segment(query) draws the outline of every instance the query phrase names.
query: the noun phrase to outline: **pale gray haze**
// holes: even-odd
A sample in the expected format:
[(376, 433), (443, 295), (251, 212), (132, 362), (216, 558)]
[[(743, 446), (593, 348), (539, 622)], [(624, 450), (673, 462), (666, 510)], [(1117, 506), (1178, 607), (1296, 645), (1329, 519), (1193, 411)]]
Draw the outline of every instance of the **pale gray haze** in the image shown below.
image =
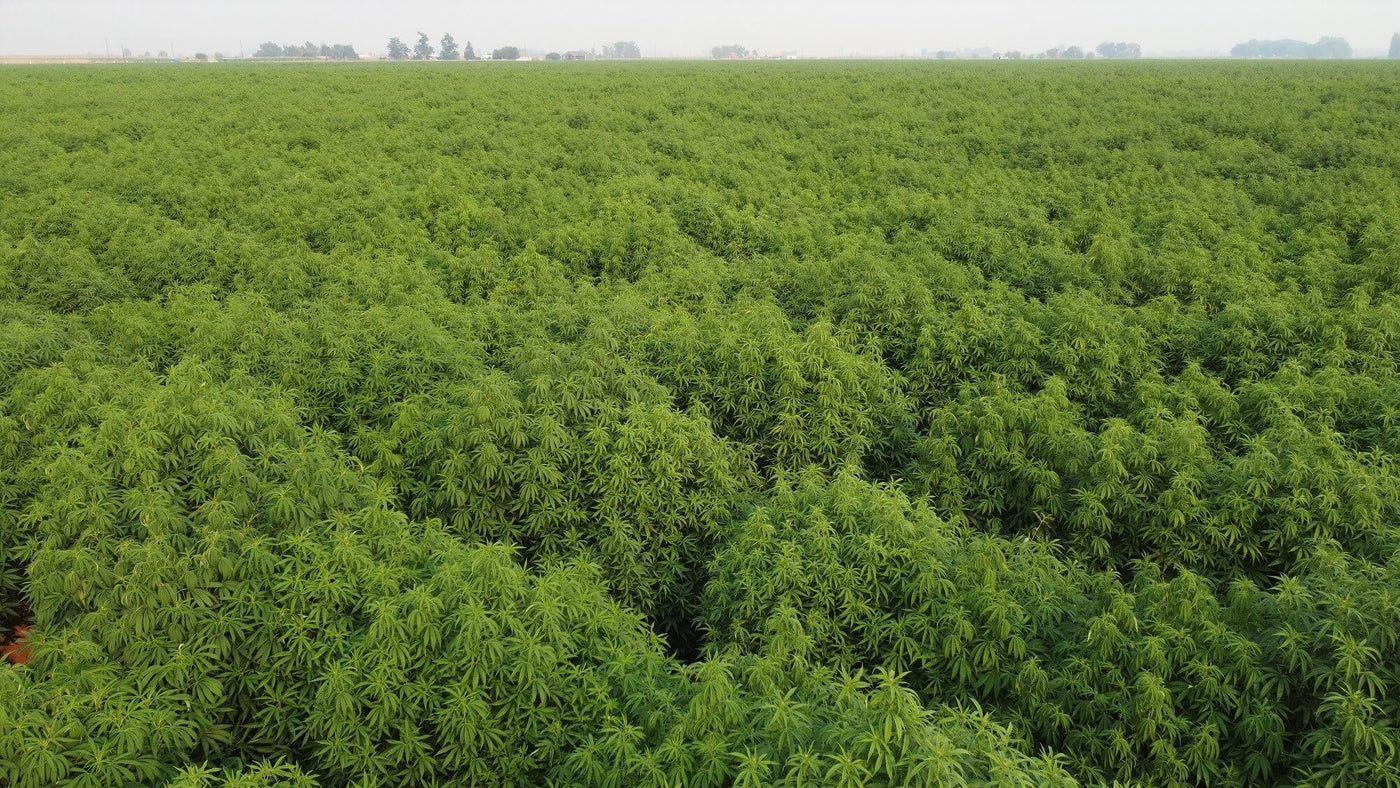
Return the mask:
[(769, 0), (678, 2), (520, 0), (515, 2), (316, 0), (0, 0), (0, 55), (116, 54), (123, 45), (137, 53), (172, 49), (178, 54), (251, 51), (264, 41), (350, 43), (362, 54), (382, 54), (391, 35), (412, 43), (423, 30), (435, 45), (445, 31), (483, 51), (508, 44), (542, 50), (590, 49), (617, 40), (636, 40), (645, 56), (699, 56), (718, 44), (736, 43), (765, 54), (791, 53), (806, 56), (894, 56), (982, 47), (1033, 52), (1064, 44), (1091, 48), (1105, 40), (1139, 42), (1147, 54), (1218, 54), (1247, 39), (1345, 37), (1359, 56), (1381, 52), (1400, 25), (1400, 0), (1132, 0), (1073, 2), (1066, 0), (908, 1)]

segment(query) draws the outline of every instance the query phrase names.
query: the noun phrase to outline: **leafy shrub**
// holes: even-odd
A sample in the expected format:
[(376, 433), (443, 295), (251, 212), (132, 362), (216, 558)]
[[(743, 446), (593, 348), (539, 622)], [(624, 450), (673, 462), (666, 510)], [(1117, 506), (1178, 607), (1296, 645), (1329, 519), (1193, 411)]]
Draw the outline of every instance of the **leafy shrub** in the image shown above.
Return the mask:
[(910, 438), (906, 406), (896, 378), (877, 362), (846, 344), (829, 324), (817, 323), (799, 334), (789, 326), (781, 311), (769, 303), (746, 304), (722, 318), (717, 315), (695, 321), (682, 318), (667, 322), (643, 340), (643, 349), (659, 380), (672, 388), (682, 406), (707, 415), (721, 435), (758, 448), (758, 463), (765, 468), (799, 468), (814, 462), (829, 467), (866, 463), (885, 468), (896, 459)]

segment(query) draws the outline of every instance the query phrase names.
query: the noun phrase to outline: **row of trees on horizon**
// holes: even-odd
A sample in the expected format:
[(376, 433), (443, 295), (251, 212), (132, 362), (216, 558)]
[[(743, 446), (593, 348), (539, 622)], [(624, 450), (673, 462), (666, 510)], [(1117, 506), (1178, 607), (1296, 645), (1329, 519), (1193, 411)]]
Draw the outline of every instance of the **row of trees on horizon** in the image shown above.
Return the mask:
[[(411, 48), (397, 37), (391, 38), (387, 45), (387, 55), (392, 60), (436, 60), (447, 61), (480, 59), (470, 42), (460, 49), (451, 33), (445, 33), (435, 50), (426, 34), (419, 31), (417, 43)], [(639, 45), (633, 41), (620, 41), (604, 46), (601, 57), (612, 59), (640, 59), (642, 55)], [(517, 60), (525, 53), (517, 46), (506, 46), (492, 50), (489, 57), (494, 60)], [(561, 60), (567, 56), (556, 52), (551, 52), (544, 57), (549, 60)]]
[[(1231, 49), (1231, 56), (1237, 58), (1292, 58), (1315, 59), (1349, 59), (1353, 53), (1352, 47), (1345, 39), (1337, 37), (1322, 37), (1315, 44), (1293, 39), (1267, 40), (1251, 40), (1237, 45)], [(1393, 40), (1391, 56), (1396, 56)]]
[[(390, 60), (434, 60), (449, 61), (482, 59), (470, 41), (460, 46), (451, 33), (445, 33), (435, 48), (426, 33), (419, 32), (417, 41), (411, 46), (398, 37), (391, 38), (386, 46), (386, 54)], [(308, 41), (303, 44), (280, 44), (271, 41), (261, 44), (253, 56), (260, 58), (325, 58), (335, 60), (357, 60), (361, 57), (350, 44), (320, 45)], [(620, 41), (603, 46), (601, 56), (590, 51), (589, 56), (613, 59), (636, 59), (642, 56), (640, 46), (635, 41)], [(503, 46), (490, 51), (489, 58), (499, 60), (516, 60), (523, 56), (522, 50), (515, 46)], [(545, 59), (560, 60), (566, 56), (552, 51)]]
[[(1254, 40), (1235, 45), (1229, 54), (1236, 58), (1350, 58), (1354, 52), (1345, 38), (1324, 37), (1313, 43), (1292, 39)], [(410, 46), (398, 37), (390, 38), (386, 51), (391, 60), (435, 60), (448, 61), (481, 59), (470, 41), (461, 47), (450, 33), (445, 33), (435, 48), (425, 33), (420, 32), (416, 43)], [(1078, 46), (1054, 47), (1039, 53), (1027, 54), (1015, 50), (991, 55), (996, 59), (1087, 59), (1096, 57), (1108, 59), (1136, 59), (1142, 57), (1142, 49), (1139, 43), (1105, 41), (1090, 52)], [(271, 41), (261, 44), (254, 57), (316, 57), (337, 60), (358, 60), (360, 56), (351, 44), (280, 44)], [(642, 57), (641, 48), (633, 41), (620, 41), (603, 47), (601, 57), (611, 59), (636, 59)], [(712, 47), (710, 54), (715, 59), (757, 57), (757, 52), (737, 44)], [(517, 60), (524, 54), (518, 46), (506, 46), (491, 50), (490, 59)], [(1388, 57), (1400, 60), (1400, 31), (1392, 36)], [(961, 57), (960, 53), (944, 50), (934, 54), (939, 60)], [(545, 59), (558, 60), (567, 56), (551, 51)], [(129, 50), (123, 50), (123, 56), (129, 56)]]
[(281, 45), (270, 41), (261, 44), (254, 54), (255, 57), (322, 57), (334, 60), (356, 60), (360, 57), (351, 44), (341, 44), (327, 45), (323, 43), (318, 45), (308, 41), (303, 44), (291, 44)]

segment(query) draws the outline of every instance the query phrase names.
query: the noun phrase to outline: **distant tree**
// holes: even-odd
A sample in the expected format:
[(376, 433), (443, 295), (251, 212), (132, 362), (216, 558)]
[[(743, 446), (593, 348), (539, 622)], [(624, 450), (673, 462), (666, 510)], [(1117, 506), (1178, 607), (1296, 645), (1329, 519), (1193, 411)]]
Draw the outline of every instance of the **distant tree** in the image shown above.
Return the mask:
[(562, 60), (562, 55), (557, 52), (550, 52), (544, 57), (548, 61), (558, 61)]
[(163, 58), (169, 57), (169, 54), (163, 50), (159, 50), (156, 57)]
[(1080, 46), (1071, 46), (1065, 49), (1061, 57), (1068, 59), (1085, 59), (1085, 52)]
[(718, 59), (748, 57), (749, 51), (745, 47), (735, 44), (730, 45), (716, 46), (712, 48), (711, 52), (713, 58)]
[(1013, 50), (1005, 54), (1005, 59), (1012, 60), (1018, 60), (1022, 59), (1023, 55), (1020, 51)]
[(434, 50), (430, 43), (427, 35), (423, 32), (419, 32), (419, 37), (417, 42), (413, 48), (413, 59), (418, 60), (429, 60), (433, 58)]
[(396, 60), (403, 60), (407, 58), (410, 51), (407, 45), (397, 37), (392, 37), (388, 43), (387, 50), (389, 58)]
[(331, 57), (331, 48), (327, 44), (323, 43), (318, 46), (318, 57), (329, 58)]
[(195, 59), (201, 63), (208, 62), (209, 58), (207, 54), (202, 52), (200, 52), (195, 54)]
[(453, 37), (450, 33), (445, 33), (440, 41), (439, 60), (450, 61), (457, 60), (460, 55), (459, 48)]
[(468, 41), (463, 51), (462, 56), (464, 60), (475, 60), (479, 59), (470, 41)]
[(1116, 42), (1109, 42), (1105, 41), (1095, 49), (1099, 57), (1119, 59), (1133, 59), (1141, 57), (1141, 47), (1138, 43)]
[(337, 60), (358, 60), (359, 56), (351, 44), (338, 44), (330, 46), (330, 58)]
[(284, 52), (283, 48), (278, 44), (274, 42), (264, 42), (255, 52), (253, 57), (279, 57), (283, 56)]
[(288, 44), (283, 46), (283, 52), (284, 56), (293, 57), (317, 57), (321, 48), (317, 45), (309, 41), (301, 44)]
[(518, 47), (512, 46), (507, 46), (493, 50), (492, 55), (492, 59), (497, 60), (517, 60), (520, 56), (520, 51)]
[(1389, 57), (1392, 59), (1400, 59), (1400, 32), (1398, 32), (1393, 34), (1391, 41), (1389, 52)]
[(1314, 53), (1311, 57), (1345, 59), (1352, 57), (1352, 49), (1350, 45), (1344, 38), (1336, 37), (1322, 37), (1313, 47)]
[(611, 45), (610, 50), (610, 56), (615, 58), (630, 59), (636, 59), (642, 57), (641, 49), (634, 41), (620, 41)]

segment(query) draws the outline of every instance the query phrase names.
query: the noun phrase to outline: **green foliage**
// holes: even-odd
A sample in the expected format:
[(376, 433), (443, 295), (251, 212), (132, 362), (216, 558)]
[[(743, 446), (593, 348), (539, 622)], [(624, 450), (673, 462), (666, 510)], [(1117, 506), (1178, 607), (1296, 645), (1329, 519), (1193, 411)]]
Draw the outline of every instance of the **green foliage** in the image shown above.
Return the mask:
[(178, 777), (167, 783), (167, 788), (263, 788), (270, 785), (279, 788), (316, 788), (320, 781), (306, 774), (296, 765), (280, 761), (274, 762), (263, 760), (250, 766), (217, 768), (200, 765), (192, 765), (180, 770)]
[(494, 371), (404, 399), (387, 429), (361, 431), (354, 440), (370, 471), (399, 489), (412, 516), (440, 518), (455, 532), (472, 539), (506, 540), (522, 546), (533, 560), (547, 562), (582, 556), (598, 562), (619, 598), (651, 616), (670, 635), (692, 617), (701, 572), (738, 497), (754, 482), (747, 461), (727, 443), (715, 437), (704, 419), (670, 409), (655, 384), (625, 368), (607, 348), (588, 343), (572, 348), (573, 357), (539, 346), (539, 354), (522, 359), (511, 375)]
[[(1400, 191), (1394, 70), (1375, 63), (1034, 63), (991, 69), (974, 63), (598, 64), (596, 68), (486, 69), (255, 65), (228, 71), (32, 67), (0, 75), (0, 645), (26, 631), (27, 664), (0, 663), (0, 785), (56, 785), (1218, 785), (1400, 785)], [(354, 57), (311, 42), (259, 50), (283, 56)]]
[(888, 469), (912, 438), (903, 393), (890, 371), (842, 339), (828, 322), (814, 323), (798, 334), (778, 308), (770, 303), (740, 303), (724, 314), (694, 320), (682, 315), (659, 324), (643, 341), (644, 351), (659, 380), (671, 387), (684, 407), (706, 415), (724, 436), (760, 449), (757, 459), (762, 467), (799, 468), (813, 463), (830, 467), (867, 462)]
[(926, 708), (895, 674), (880, 670), (871, 675), (791, 666), (786, 661), (747, 658), (706, 660), (685, 670), (679, 696), (668, 698), (636, 719), (616, 718), (568, 756), (553, 778), (558, 785), (833, 785), (858, 786), (1003, 784), (1010, 785), (1074, 785), (1073, 780), (1056, 758), (1024, 756), (1015, 735), (976, 709)]
[(1227, 578), (1240, 571), (1258, 580), (1296, 569), (1322, 543), (1338, 540), (1355, 554), (1384, 560), (1396, 547), (1394, 523), (1400, 494), (1392, 456), (1363, 445), (1350, 445), (1336, 429), (1340, 408), (1327, 400), (1365, 381), (1332, 370), (1309, 377), (1290, 367), (1268, 381), (1230, 391), (1193, 366), (1172, 382), (1141, 383), (1127, 417), (1101, 420), (1095, 433), (1057, 376), (1033, 396), (1013, 393), (1001, 379), (964, 387), (959, 398), (934, 416), (910, 477), (944, 509), (996, 528), (1039, 533), (1066, 540), (1082, 554), (1123, 564), (1145, 554), (1168, 566), (1186, 566)]
[(1383, 654), (1393, 649), (1399, 587), (1392, 567), (1353, 562), (1332, 550), (1324, 551), (1303, 582), (1289, 577), (1267, 592), (1241, 581), (1224, 590), (1189, 572), (1171, 578), (1141, 563), (1131, 584), (1058, 559), (1045, 542), (989, 536), (945, 523), (896, 491), (840, 475), (828, 483), (813, 471), (779, 483), (770, 500), (743, 521), (716, 560), (704, 610), (714, 653), (754, 653), (786, 662), (898, 671), (930, 702), (973, 698), (1043, 746), (1068, 755), (1074, 772), (1092, 781), (1141, 779), (1142, 774), (1169, 784), (1261, 782), (1305, 777), (1305, 781), (1392, 785), (1399, 776), (1388, 739), (1397, 707), (1387, 691), (1399, 677)]

